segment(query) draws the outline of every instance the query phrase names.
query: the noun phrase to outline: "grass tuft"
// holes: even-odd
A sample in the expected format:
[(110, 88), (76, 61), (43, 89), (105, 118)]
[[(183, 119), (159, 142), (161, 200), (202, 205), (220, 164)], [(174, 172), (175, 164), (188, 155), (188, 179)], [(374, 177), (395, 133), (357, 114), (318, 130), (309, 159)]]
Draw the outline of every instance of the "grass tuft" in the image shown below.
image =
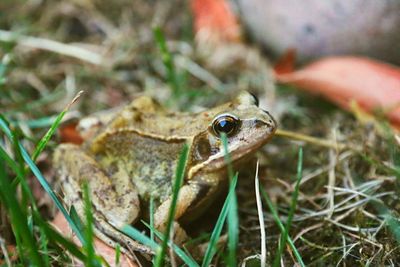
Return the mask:
[[(56, 205), (57, 207), (62, 213), (68, 222), (71, 228), (80, 240), (83, 245), (84, 241), (83, 235), (77, 226), (70, 217), (67, 211), (62, 204), (48, 182), (44, 177), (27, 152), (23, 146), (19, 143), (19, 149), (22, 156), (24, 160), (42, 186), (49, 195)], [(13, 140), (13, 135), (7, 125), (5, 121), (0, 117), (0, 128), (6, 135), (10, 140)]]
[(153, 30), (154, 39), (155, 39), (161, 53), (161, 57), (164, 65), (166, 69), (167, 81), (170, 86), (172, 90), (172, 95), (175, 100), (181, 96), (182, 92), (181, 84), (179, 80), (173, 59), (172, 53), (169, 51), (165, 37), (160, 27), (156, 26)]
[(284, 225), (279, 218), (279, 216), (274, 205), (263, 188), (260, 188), (261, 190), (262, 195), (270, 210), (274, 219), (280, 230), (282, 235), (285, 234), (287, 235), (287, 241), (293, 252), (300, 266), (304, 267), (305, 265), (301, 256), (294, 244), (292, 238), (291, 240), (290, 236), (285, 233), (286, 229)]

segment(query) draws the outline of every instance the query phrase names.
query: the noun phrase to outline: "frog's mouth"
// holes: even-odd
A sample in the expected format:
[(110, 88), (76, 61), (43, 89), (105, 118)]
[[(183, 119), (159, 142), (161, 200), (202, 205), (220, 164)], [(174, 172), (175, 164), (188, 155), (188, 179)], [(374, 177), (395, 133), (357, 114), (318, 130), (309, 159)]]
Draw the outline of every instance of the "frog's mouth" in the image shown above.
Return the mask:
[[(265, 136), (259, 138), (260, 140), (254, 140), (250, 143), (246, 145), (241, 144), (240, 147), (231, 147), (229, 150), (232, 164), (236, 164), (239, 161), (249, 156), (255, 155), (252, 153), (270, 141), (276, 129), (273, 129), (266, 138)], [(225, 158), (225, 153), (223, 149), (217, 153), (209, 157), (208, 159), (194, 167), (188, 173), (189, 177), (192, 177), (201, 171), (210, 172), (219, 170), (225, 168), (227, 164)]]

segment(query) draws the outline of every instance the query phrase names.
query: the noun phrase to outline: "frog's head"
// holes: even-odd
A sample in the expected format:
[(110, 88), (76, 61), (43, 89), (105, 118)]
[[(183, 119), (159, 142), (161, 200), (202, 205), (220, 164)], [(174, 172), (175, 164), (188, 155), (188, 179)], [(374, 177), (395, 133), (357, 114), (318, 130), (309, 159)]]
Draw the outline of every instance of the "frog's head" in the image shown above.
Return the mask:
[(223, 168), (226, 164), (224, 158), (225, 152), (222, 140), (220, 135), (225, 134), (227, 138), (227, 144), (230, 155), (233, 162), (253, 153), (268, 141), (274, 135), (277, 125), (272, 116), (266, 111), (258, 107), (258, 98), (247, 92), (242, 92), (235, 100), (230, 103), (225, 104), (207, 112), (208, 122), (208, 128), (193, 138), (190, 160), (191, 166), (189, 172), (189, 176), (193, 176), (196, 172), (203, 171), (209, 172)]

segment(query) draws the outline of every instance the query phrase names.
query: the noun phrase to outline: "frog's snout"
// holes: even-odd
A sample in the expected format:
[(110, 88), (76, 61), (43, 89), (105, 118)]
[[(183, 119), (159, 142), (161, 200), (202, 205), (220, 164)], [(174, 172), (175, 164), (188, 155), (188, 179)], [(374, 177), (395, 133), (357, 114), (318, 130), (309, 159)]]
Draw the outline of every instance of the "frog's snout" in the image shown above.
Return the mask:
[(274, 131), (277, 127), (277, 123), (273, 116), (266, 110), (262, 109), (260, 110), (262, 110), (264, 114), (263, 118), (263, 122), (267, 125), (267, 127), (272, 129)]

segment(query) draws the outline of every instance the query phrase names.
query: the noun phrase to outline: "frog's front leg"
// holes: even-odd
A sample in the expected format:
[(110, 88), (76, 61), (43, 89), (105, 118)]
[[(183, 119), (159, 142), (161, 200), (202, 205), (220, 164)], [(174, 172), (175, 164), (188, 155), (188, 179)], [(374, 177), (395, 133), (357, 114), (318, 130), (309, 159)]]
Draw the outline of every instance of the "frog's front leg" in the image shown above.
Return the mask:
[(135, 251), (150, 252), (148, 248), (140, 244), (121, 233), (117, 230), (124, 225), (133, 223), (138, 217), (140, 208), (138, 195), (135, 189), (128, 179), (118, 180), (118, 184), (108, 177), (96, 161), (76, 145), (68, 144), (62, 144), (56, 150), (54, 156), (54, 161), (60, 175), (61, 182), (65, 197), (66, 202), (74, 206), (81, 218), (84, 218), (84, 206), (82, 196), (82, 184), (86, 181), (88, 184), (90, 192), (95, 231), (97, 236), (111, 246), (115, 247), (117, 240), (130, 249)]
[[(183, 216), (189, 213), (194, 216), (198, 216), (197, 211), (199, 212), (211, 202), (214, 197), (217, 190), (218, 190), (220, 180), (218, 175), (209, 175), (205, 177), (191, 181), (187, 184), (181, 187), (178, 198), (174, 220), (178, 220)], [(154, 216), (155, 226), (159, 231), (164, 231), (167, 223), (170, 206), (171, 206), (172, 196), (171, 196), (158, 207)], [(187, 237), (185, 231), (175, 221), (175, 230), (176, 243), (182, 243)]]

